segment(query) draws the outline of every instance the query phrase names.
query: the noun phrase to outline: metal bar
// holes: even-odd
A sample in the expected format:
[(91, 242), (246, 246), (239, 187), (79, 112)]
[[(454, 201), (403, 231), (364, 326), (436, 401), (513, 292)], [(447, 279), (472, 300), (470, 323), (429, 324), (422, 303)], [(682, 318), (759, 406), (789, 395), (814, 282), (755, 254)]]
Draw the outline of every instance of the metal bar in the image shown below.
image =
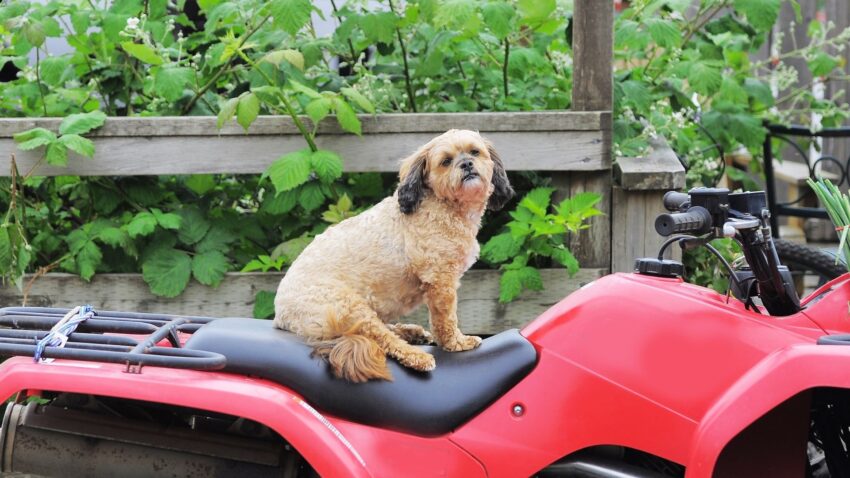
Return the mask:
[(807, 218), (819, 218), (828, 219), (829, 217), (827, 212), (825, 209), (813, 207), (790, 207), (783, 204), (778, 204), (776, 207), (777, 215), (800, 217)]
[[(83, 350), (71, 348), (45, 347), (41, 357), (49, 358), (104, 362), (109, 363), (125, 364), (130, 363), (138, 365), (205, 370), (220, 370), (226, 365), (226, 358), (220, 354), (206, 351), (194, 350), (189, 353), (187, 349), (172, 349), (182, 351), (177, 355), (144, 354), (99, 350)], [(0, 355), (33, 356), (36, 348), (34, 345), (13, 344), (6, 344), (0, 343)], [(160, 350), (165, 348), (157, 348), (156, 352), (164, 352)]]
[[(115, 335), (91, 334), (87, 333), (75, 332), (69, 336), (69, 342), (92, 343), (115, 345), (120, 345), (132, 347), (137, 345), (138, 341), (127, 336)], [(7, 338), (27, 338), (39, 340), (48, 334), (48, 331), (40, 331), (13, 329), (0, 329), (0, 339)]]
[[(155, 347), (157, 343), (166, 338), (169, 338), (173, 345), (175, 345), (172, 337), (175, 332), (177, 327), (185, 322), (185, 319), (178, 318), (173, 320), (172, 322), (159, 328), (146, 339), (131, 350), (131, 353), (143, 354), (147, 352), (150, 348)], [(180, 345), (178, 340), (176, 347)]]
[(775, 182), (773, 166), (772, 137), (769, 133), (765, 138), (763, 145), (764, 167), (766, 190), (768, 208), (771, 213), (770, 217), (771, 231), (773, 237), (778, 239), (779, 235), (778, 214), (776, 207)]
[(839, 137), (850, 137), (850, 127), (829, 128), (825, 128), (818, 131), (812, 131), (807, 127), (799, 125), (787, 125), (770, 124), (765, 125), (771, 134), (780, 134), (813, 137), (828, 137), (832, 138)]

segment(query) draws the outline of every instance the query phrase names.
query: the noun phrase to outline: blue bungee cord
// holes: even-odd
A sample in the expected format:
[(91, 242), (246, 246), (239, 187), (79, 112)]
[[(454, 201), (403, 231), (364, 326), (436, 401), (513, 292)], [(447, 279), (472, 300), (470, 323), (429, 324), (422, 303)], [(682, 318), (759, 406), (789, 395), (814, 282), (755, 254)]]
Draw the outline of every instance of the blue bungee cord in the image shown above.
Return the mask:
[(69, 335), (75, 331), (79, 324), (96, 315), (96, 313), (91, 305), (84, 305), (76, 307), (67, 313), (60, 321), (55, 324), (47, 335), (37, 342), (34, 357), (35, 362), (43, 361), (42, 357), (45, 347), (49, 346), (54, 347), (64, 347), (68, 339)]

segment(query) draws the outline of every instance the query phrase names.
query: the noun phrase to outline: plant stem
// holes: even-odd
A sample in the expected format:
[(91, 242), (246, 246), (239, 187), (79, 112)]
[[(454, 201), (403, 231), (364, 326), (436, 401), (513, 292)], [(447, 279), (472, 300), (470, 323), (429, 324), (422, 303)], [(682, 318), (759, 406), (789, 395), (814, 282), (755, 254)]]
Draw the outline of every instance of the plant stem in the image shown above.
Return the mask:
[(35, 70), (37, 81), (38, 90), (41, 97), (44, 116), (48, 116), (44, 94), (42, 87), (40, 75), (40, 49), (36, 47), (36, 70)]
[[(305, 140), (313, 153), (319, 150), (314, 140), (314, 135), (309, 132), (296, 113), (289, 100), (280, 87), (275, 90), (277, 96), (283, 103), (286, 111)], [(244, 52), (238, 51), (238, 54), (253, 68), (260, 73), (271, 86), (275, 86), (275, 83), (271, 77), (261, 69), (257, 67), (256, 63), (249, 58)]]
[[(411, 82), (411, 78), (409, 70), (407, 50), (400, 30), (397, 26), (396, 28), (396, 34), (402, 51), (403, 67), (409, 105), (412, 112), (417, 112), (413, 89)], [(395, 11), (392, 0), (388, 0), (391, 11), (395, 14)]]
[[(347, 42), (350, 52), (352, 65), (356, 62), (359, 57), (356, 55), (354, 47), (352, 42), (350, 38), (347, 38)], [(335, 16), (336, 16), (339, 22), (339, 12), (334, 0), (330, 0), (331, 5)], [(341, 25), (341, 20), (340, 23)]]
[[(219, 69), (211, 79), (207, 83), (190, 101), (182, 110), (181, 113), (183, 115), (187, 114), (197, 102), (216, 82), (223, 73), (229, 69), (236, 56), (234, 55), (223, 65)], [(247, 40), (267, 22), (271, 15), (266, 15), (258, 24), (241, 38), (237, 46), (237, 50), (241, 48)]]
[(504, 41), (504, 59), (502, 71), (503, 75), (503, 86), (505, 101), (509, 95), (508, 69), (509, 61), (510, 44), (507, 36)]

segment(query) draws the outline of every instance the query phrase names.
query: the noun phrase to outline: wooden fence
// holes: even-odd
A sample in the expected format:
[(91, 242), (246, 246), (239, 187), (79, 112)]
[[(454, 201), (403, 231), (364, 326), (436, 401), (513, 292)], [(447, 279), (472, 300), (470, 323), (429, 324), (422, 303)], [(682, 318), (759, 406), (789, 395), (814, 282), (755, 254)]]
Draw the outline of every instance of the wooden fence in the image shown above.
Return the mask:
[[(647, 255), (658, 242), (653, 231), (645, 229), (652, 211), (661, 211), (661, 195), (666, 188), (680, 187), (681, 166), (672, 154), (662, 148), (647, 163), (626, 159), (618, 172), (619, 187), (613, 184), (611, 160), (612, 54), (612, 3), (592, 0), (575, 0), (573, 36), (574, 67), (573, 111), (518, 113), (388, 114), (361, 117), (363, 137), (345, 134), (330, 120), (319, 126), (318, 146), (341, 153), (347, 171), (396, 172), (398, 160), (434, 136), (451, 128), (476, 129), (493, 142), (509, 170), (549, 171), (561, 197), (592, 190), (603, 195), (599, 208), (606, 214), (592, 218), (589, 229), (570, 239), (570, 246), (583, 268), (571, 279), (563, 269), (542, 270), (545, 291), (528, 293), (508, 305), (497, 303), (499, 271), (472, 270), (464, 277), (459, 294), (459, 318), (465, 332), (487, 334), (524, 325), (575, 289), (613, 270), (631, 270), (633, 258), (626, 254)], [(68, 168), (40, 167), (39, 175), (138, 175), (216, 173), (258, 173), (283, 154), (306, 147), (289, 117), (259, 117), (246, 133), (238, 125), (229, 125), (219, 131), (211, 117), (111, 118), (91, 136), (97, 149), (93, 160), (71, 156)], [(30, 293), (30, 305), (70, 306), (84, 302), (105, 310), (129, 310), (216, 316), (250, 316), (256, 291), (275, 289), (281, 274), (230, 273), (216, 290), (192, 282), (182, 295), (174, 299), (152, 296), (139, 274), (99, 274), (88, 284), (75, 276), (56, 273), (38, 279)], [(44, 118), (0, 119), (0, 175), (9, 171), (9, 157), (14, 151), (20, 171), (26, 171), (40, 159), (38, 153), (18, 151), (11, 135), (36, 126), (56, 130), (60, 120)], [(0, 288), (0, 306), (19, 305), (22, 298), (18, 289)], [(424, 307), (415, 313), (412, 321), (427, 322)], [(612, 232), (618, 253), (612, 258)]]

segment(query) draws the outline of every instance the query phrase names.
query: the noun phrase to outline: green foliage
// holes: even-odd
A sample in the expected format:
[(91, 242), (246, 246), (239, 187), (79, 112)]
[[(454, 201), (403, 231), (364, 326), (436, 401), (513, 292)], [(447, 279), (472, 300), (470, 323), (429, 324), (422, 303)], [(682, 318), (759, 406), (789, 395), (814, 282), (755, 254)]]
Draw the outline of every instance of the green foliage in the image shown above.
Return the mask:
[(574, 234), (588, 227), (585, 220), (602, 213), (594, 207), (602, 197), (597, 193), (582, 193), (562, 201), (556, 205), (550, 205), (553, 188), (541, 187), (532, 190), (522, 198), (514, 211), (510, 212), (512, 220), (506, 224), (507, 231), (493, 236), (481, 249), (481, 257), (490, 264), (499, 265), (502, 272), (500, 283), (500, 302), (509, 302), (515, 299), (524, 289), (541, 290), (543, 285), (539, 272), (533, 265), (542, 263), (542, 259), (546, 258), (566, 268), (571, 276), (579, 270), (579, 264), (568, 248), (568, 233)]

